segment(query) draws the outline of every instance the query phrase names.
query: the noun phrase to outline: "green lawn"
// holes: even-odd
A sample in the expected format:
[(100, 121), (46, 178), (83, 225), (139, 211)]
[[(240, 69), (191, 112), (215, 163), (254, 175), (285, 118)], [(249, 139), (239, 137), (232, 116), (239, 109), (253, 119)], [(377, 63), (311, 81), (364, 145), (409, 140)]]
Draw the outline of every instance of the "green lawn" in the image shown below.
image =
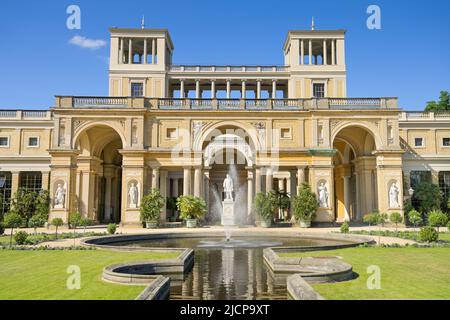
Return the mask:
[[(106, 283), (101, 280), (102, 271), (105, 266), (117, 263), (152, 259), (173, 258), (177, 257), (180, 253), (120, 252), (97, 250), (71, 251), (20, 251), (0, 250), (0, 281), (1, 285), (0, 300), (102, 300), (106, 299), (119, 300), (133, 300), (145, 288), (140, 286), (130, 286)], [(66, 284), (68, 277), (67, 268), (72, 265), (78, 265), (81, 270), (81, 290), (68, 290)]]
[[(352, 265), (354, 271), (359, 275), (357, 279), (345, 282), (313, 285), (316, 290), (326, 298), (337, 300), (344, 299), (348, 300), (369, 299), (450, 299), (450, 248), (415, 248), (411, 247), (401, 248), (389, 248), (367, 247), (318, 252), (279, 254), (283, 256), (297, 257), (302, 256), (339, 256)], [(381, 290), (369, 290), (366, 285), (369, 275), (366, 268), (371, 265), (378, 265), (381, 270)]]
[(439, 236), (439, 240), (446, 241), (450, 242), (450, 232), (446, 232), (448, 233), (440, 233)]

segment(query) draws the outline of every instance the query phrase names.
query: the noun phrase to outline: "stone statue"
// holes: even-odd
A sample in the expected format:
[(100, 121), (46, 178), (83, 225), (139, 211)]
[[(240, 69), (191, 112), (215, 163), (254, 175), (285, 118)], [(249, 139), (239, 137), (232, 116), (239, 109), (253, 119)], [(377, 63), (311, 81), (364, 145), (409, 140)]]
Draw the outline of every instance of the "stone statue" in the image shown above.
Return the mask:
[(223, 186), (225, 194), (225, 200), (229, 200), (234, 201), (233, 196), (233, 194), (232, 194), (234, 190), (233, 180), (231, 178), (229, 174), (227, 174), (226, 178), (224, 181)]
[(56, 191), (55, 194), (55, 203), (54, 207), (57, 209), (63, 209), (65, 205), (65, 201), (66, 191), (63, 185), (59, 183)]
[(139, 191), (136, 185), (136, 183), (132, 183), (132, 184), (129, 191), (130, 204), (130, 208), (137, 208), (138, 202)]
[(319, 204), (321, 208), (328, 208), (329, 206), (328, 197), (329, 199), (329, 194), (326, 186), (324, 182), (322, 182), (318, 188), (319, 192)]
[(389, 207), (392, 208), (398, 208), (400, 207), (398, 199), (399, 197), (399, 189), (396, 182), (392, 183), (390, 188), (389, 191)]

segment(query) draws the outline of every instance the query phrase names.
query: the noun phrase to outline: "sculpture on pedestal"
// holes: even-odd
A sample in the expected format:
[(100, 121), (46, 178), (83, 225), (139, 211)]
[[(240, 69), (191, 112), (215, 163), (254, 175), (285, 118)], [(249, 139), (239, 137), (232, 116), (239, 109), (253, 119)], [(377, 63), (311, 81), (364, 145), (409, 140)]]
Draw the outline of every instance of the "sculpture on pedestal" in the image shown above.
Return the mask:
[(225, 201), (224, 199), (223, 204), (222, 225), (226, 227), (227, 227), (236, 225), (234, 201), (233, 196), (234, 188), (234, 184), (232, 179), (228, 173), (224, 181), (223, 185), (225, 196)]
[(329, 203), (328, 198), (329, 200), (329, 195), (325, 182), (322, 182), (318, 188), (319, 194), (319, 204), (321, 208), (327, 208), (329, 207)]
[(393, 182), (389, 190), (389, 207), (392, 208), (400, 208), (399, 199), (398, 201), (399, 195), (399, 189), (396, 182)]
[(132, 183), (129, 192), (129, 207), (135, 209), (133, 208), (137, 208), (138, 203), (139, 191), (136, 185), (136, 183)]
[(66, 190), (62, 184), (58, 184), (57, 191), (56, 189), (55, 195), (55, 199), (54, 208), (57, 209), (64, 209), (65, 205)]
[(233, 181), (230, 176), (228, 173), (225, 180), (223, 184), (225, 195), (225, 200), (229, 200), (234, 201), (233, 197), (234, 187)]

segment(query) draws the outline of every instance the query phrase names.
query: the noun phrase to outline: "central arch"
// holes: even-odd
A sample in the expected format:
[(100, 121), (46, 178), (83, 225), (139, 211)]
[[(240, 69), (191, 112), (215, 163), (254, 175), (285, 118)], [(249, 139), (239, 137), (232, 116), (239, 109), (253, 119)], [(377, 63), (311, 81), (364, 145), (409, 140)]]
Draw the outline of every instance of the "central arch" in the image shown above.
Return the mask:
[(122, 156), (118, 151), (123, 149), (124, 139), (120, 132), (115, 127), (103, 122), (90, 122), (79, 128), (74, 136), (73, 143), (74, 148), (80, 152), (76, 159), (77, 167), (76, 188), (75, 192), (77, 209), (83, 216), (98, 222), (106, 223), (113, 222), (119, 223), (121, 215)]
[(360, 124), (350, 124), (346, 123), (336, 129), (332, 136), (333, 147), (337, 152), (333, 159), (334, 171), (335, 220), (338, 222), (349, 221), (361, 221), (364, 215), (378, 209), (378, 197), (376, 157), (374, 153), (381, 145), (381, 138), (376, 133), (374, 125)]

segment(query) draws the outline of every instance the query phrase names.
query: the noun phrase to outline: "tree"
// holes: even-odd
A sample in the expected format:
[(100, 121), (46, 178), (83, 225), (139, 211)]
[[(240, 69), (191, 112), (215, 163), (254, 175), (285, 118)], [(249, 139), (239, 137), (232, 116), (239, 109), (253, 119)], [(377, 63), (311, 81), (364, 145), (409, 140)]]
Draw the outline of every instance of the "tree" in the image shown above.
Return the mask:
[(82, 218), (81, 221), (80, 226), (84, 227), (83, 228), (83, 235), (86, 231), (86, 229), (88, 226), (92, 226), (94, 223), (94, 221), (88, 218)]
[(427, 107), (426, 105), (425, 111), (446, 111), (450, 110), (450, 95), (448, 91), (441, 91), (440, 94), (439, 101), (431, 101), (427, 102)]
[(411, 224), (416, 228), (423, 223), (422, 215), (417, 211), (415, 210), (411, 210), (408, 214), (408, 219)]
[(48, 219), (44, 216), (40, 214), (36, 214), (32, 216), (29, 221), (28, 224), (29, 227), (34, 229), (34, 233), (36, 236), (37, 232), (37, 228), (43, 227), (47, 221)]
[(13, 211), (11, 211), (6, 215), (4, 220), (4, 224), (7, 228), (11, 228), (10, 239), (10, 247), (12, 246), (12, 242), (14, 229), (19, 228), (24, 223), (23, 219), (17, 212)]
[(192, 196), (180, 196), (177, 200), (177, 206), (180, 213), (180, 219), (197, 219), (203, 217), (206, 213), (207, 209), (206, 206), (206, 202), (201, 198), (196, 197)]
[(140, 217), (141, 221), (146, 223), (151, 222), (158, 223), (160, 218), (161, 210), (165, 204), (165, 199), (161, 194), (159, 189), (154, 188), (150, 193), (143, 197), (140, 208)]
[(35, 199), (35, 215), (39, 215), (40, 216), (47, 221), (48, 221), (49, 213), (50, 201), (49, 192), (46, 190), (41, 190), (37, 195)]
[(60, 218), (54, 218), (51, 222), (52, 225), (56, 227), (55, 236), (56, 239), (58, 239), (58, 228), (64, 224), (62, 219)]
[(312, 192), (311, 188), (308, 183), (303, 183), (300, 188), (298, 195), (294, 198), (293, 202), (293, 206), (294, 216), (299, 220), (305, 222), (310, 222), (314, 219), (316, 212), (319, 207), (316, 194)]
[(19, 188), (15, 194), (12, 201), (12, 209), (16, 212), (24, 219), (26, 226), (28, 226), (28, 222), (35, 212), (37, 194), (36, 192), (32, 192), (24, 188)]
[(433, 210), (435, 211), (431, 211), (428, 215), (428, 222), (429, 226), (433, 227), (437, 227), (437, 231), (439, 234), (439, 229), (440, 227), (444, 227), (446, 226), (448, 222), (448, 218), (446, 214), (439, 210)]
[(389, 218), (391, 222), (395, 224), (396, 228), (396, 232), (397, 232), (398, 226), (398, 224), (403, 222), (403, 217), (399, 212), (395, 212), (391, 214)]
[(273, 192), (276, 199), (276, 209), (279, 210), (279, 215), (282, 216), (282, 214), (284, 211), (289, 209), (291, 204), (291, 201), (289, 193), (282, 191), (277, 190)]
[(426, 214), (434, 210), (439, 210), (441, 206), (442, 198), (442, 193), (440, 190), (439, 186), (436, 185), (429, 182), (423, 181), (418, 184), (414, 192), (413, 199), (413, 203), (417, 203), (417, 210), (423, 214)]
[(254, 204), (255, 212), (261, 220), (267, 223), (271, 223), (273, 218), (273, 214), (277, 207), (277, 201), (275, 193), (271, 192), (265, 193), (261, 192), (256, 195)]
[(74, 232), (73, 234), (74, 242), (74, 246), (76, 242), (76, 231), (77, 227), (81, 225), (83, 220), (81, 215), (79, 212), (75, 212), (70, 215), (69, 220), (70, 227), (73, 228)]

